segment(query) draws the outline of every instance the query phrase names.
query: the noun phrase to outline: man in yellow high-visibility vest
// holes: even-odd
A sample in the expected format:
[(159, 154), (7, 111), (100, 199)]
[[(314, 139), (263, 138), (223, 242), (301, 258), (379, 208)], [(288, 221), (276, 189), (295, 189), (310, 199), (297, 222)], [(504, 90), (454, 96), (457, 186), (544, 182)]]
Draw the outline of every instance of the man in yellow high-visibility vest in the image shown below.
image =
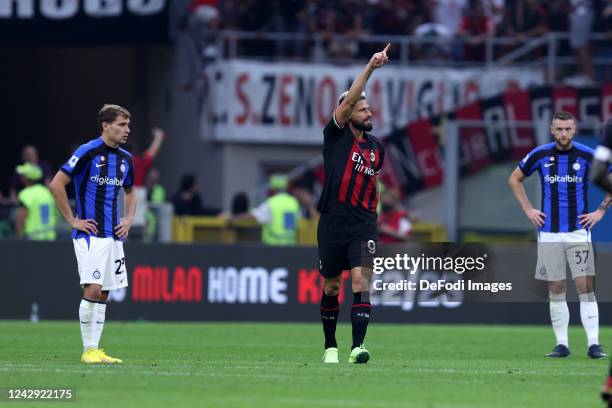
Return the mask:
[(48, 188), (40, 183), (44, 173), (40, 167), (26, 162), (25, 164), (17, 166), (16, 171), (21, 177), (23, 182), (26, 187), (18, 193), (18, 198), (20, 206), (17, 213), (16, 228), (17, 236), (26, 238), (32, 240), (55, 240), (56, 236), (55, 226), (56, 224), (56, 208), (54, 199)]
[(269, 245), (293, 245), (297, 244), (297, 229), (300, 216), (300, 206), (298, 200), (286, 191), (288, 184), (288, 178), (283, 175), (271, 175), (269, 183), (269, 188), (275, 193), (257, 207), (253, 209), (248, 213), (239, 214), (233, 218), (233, 220), (244, 219), (255, 219), (258, 223), (262, 225), (262, 243)]

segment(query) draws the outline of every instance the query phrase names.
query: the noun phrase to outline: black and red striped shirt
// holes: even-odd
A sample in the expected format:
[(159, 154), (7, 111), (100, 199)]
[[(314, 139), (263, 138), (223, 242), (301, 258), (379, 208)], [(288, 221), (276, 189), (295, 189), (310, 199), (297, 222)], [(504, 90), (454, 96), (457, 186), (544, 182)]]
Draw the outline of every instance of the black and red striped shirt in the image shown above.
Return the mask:
[(323, 153), (325, 173), (325, 179), (323, 191), (318, 204), (318, 210), (322, 213), (328, 213), (343, 216), (351, 216), (363, 221), (376, 222), (377, 216), (376, 211), (379, 197), (377, 185), (377, 175), (381, 170), (384, 157), (384, 148), (381, 142), (375, 137), (364, 132), (364, 136), (358, 141), (353, 135), (347, 124), (342, 129), (336, 124), (333, 116), (323, 130), (324, 138)]

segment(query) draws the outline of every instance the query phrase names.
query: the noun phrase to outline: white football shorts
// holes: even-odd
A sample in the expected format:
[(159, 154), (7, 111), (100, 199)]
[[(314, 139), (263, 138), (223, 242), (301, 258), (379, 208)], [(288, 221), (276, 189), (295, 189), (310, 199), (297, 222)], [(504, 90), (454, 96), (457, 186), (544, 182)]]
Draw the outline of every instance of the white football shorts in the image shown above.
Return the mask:
[(566, 279), (567, 269), (567, 265), (569, 265), (572, 277), (572, 279), (585, 276), (595, 276), (595, 270), (594, 255), (591, 240), (590, 232), (584, 229), (571, 232), (552, 233), (540, 232), (538, 236), (538, 257), (535, 276), (536, 279), (548, 281), (562, 281)]
[(96, 284), (101, 285), (103, 291), (116, 289), (128, 286), (128, 283), (123, 246), (123, 242), (109, 238), (89, 237), (89, 240), (85, 238), (73, 239), (81, 285), (90, 284)]

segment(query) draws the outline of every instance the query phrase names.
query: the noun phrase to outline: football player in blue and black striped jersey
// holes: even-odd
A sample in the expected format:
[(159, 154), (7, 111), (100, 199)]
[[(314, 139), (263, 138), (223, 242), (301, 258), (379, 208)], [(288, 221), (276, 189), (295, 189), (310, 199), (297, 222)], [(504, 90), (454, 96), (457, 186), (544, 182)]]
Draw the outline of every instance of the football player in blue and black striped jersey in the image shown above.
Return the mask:
[[(593, 287), (595, 271), (590, 231), (603, 216), (610, 202), (609, 194), (595, 211), (589, 212), (588, 198), (589, 174), (594, 152), (591, 148), (573, 141), (576, 131), (576, 121), (571, 113), (562, 111), (554, 114), (550, 129), (554, 142), (540, 146), (529, 152), (510, 176), (509, 184), (526, 215), (538, 230), (538, 260), (535, 277), (548, 282), (551, 320), (557, 345), (547, 357), (566, 357), (570, 354), (568, 340), (569, 312), (566, 301), (566, 263), (569, 265), (580, 301), (581, 320), (587, 336), (589, 357), (598, 359), (607, 357), (599, 345), (599, 315)], [(521, 183), (537, 169), (542, 187), (541, 210), (533, 208)]]
[[(58, 172), (49, 186), (55, 198), (58, 208), (73, 229), (72, 235), (83, 294), (79, 309), (79, 313), (84, 351), (81, 361), (85, 363), (122, 363), (120, 359), (111, 357), (98, 347), (105, 320), (106, 302), (110, 290), (126, 287), (128, 285), (123, 244), (133, 223), (136, 206), (136, 196), (132, 186), (135, 178), (132, 155), (120, 147), (129, 137), (130, 112), (118, 105), (104, 105), (97, 115), (102, 135), (80, 146)], [(76, 217), (68, 202), (66, 187), (72, 180), (74, 184), (76, 197)], [(126, 217), (122, 219), (119, 205), (119, 192), (123, 188), (125, 192)]]

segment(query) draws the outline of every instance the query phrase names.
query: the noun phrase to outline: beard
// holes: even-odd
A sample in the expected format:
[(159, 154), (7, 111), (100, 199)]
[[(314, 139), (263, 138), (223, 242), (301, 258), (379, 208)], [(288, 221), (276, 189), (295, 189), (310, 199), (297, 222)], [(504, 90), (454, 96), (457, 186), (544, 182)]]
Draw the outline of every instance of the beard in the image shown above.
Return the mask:
[(367, 124), (363, 121), (358, 121), (351, 119), (350, 121), (354, 128), (355, 128), (360, 131), (366, 131), (366, 132), (370, 131), (374, 128), (373, 127), (371, 123)]
[(563, 148), (567, 148), (572, 144), (572, 140), (574, 139), (570, 139), (565, 142), (563, 142), (559, 139), (556, 139), (556, 142), (559, 147)]

